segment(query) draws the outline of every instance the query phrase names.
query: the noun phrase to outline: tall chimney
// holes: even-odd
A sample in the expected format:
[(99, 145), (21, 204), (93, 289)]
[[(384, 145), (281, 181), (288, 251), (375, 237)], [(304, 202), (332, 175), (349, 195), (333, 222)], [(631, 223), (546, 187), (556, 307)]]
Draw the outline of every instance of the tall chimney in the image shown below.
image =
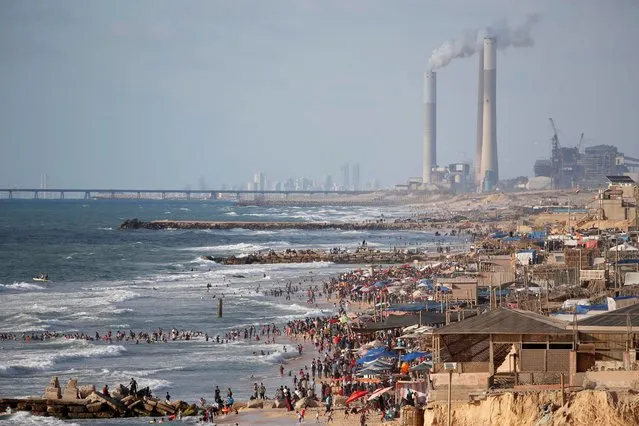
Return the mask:
[(478, 87), (477, 123), (476, 134), (476, 144), (475, 167), (475, 181), (477, 189), (481, 190), (482, 182), (481, 164), (483, 132), (483, 113), (484, 91), (484, 52), (483, 45), (479, 52)]
[(425, 119), (423, 141), (423, 172), (422, 181), (425, 185), (432, 183), (431, 176), (432, 167), (436, 164), (436, 73), (433, 71), (429, 71), (424, 74), (424, 107)]
[(497, 151), (496, 112), (496, 46), (494, 38), (484, 38), (484, 77), (483, 100), (483, 128), (481, 168), (482, 190), (492, 190), (499, 180), (498, 168)]

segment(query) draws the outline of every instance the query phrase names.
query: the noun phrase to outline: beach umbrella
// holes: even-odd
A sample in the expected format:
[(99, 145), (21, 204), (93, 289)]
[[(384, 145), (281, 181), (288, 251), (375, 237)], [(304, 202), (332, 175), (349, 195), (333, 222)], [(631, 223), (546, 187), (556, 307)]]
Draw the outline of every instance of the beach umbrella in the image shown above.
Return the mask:
[(370, 401), (384, 394), (393, 389), (392, 385), (391, 387), (376, 389), (378, 390), (374, 391), (368, 399), (368, 401)]
[(425, 357), (428, 354), (425, 352), (411, 352), (413, 353), (408, 353), (402, 356), (401, 359), (403, 361), (412, 361), (419, 358)]
[(430, 370), (434, 367), (433, 366), (432, 362), (426, 361), (423, 362), (415, 366), (410, 368), (411, 371), (423, 371)]
[(344, 404), (348, 404), (356, 400), (361, 398), (367, 394), (367, 391), (356, 391), (352, 393), (344, 403)]

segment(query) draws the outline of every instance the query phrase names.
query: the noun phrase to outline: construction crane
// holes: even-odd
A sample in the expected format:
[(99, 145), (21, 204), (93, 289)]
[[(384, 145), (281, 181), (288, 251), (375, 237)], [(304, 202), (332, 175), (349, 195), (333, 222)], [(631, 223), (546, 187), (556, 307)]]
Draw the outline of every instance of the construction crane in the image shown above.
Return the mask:
[(581, 147), (584, 140), (584, 133), (582, 132), (580, 136), (579, 142), (577, 148), (578, 148), (578, 152), (581, 152)]
[(552, 150), (554, 151), (559, 149), (560, 145), (559, 143), (558, 132), (553, 119), (549, 118), (550, 123), (553, 130), (553, 137), (551, 138), (552, 144)]

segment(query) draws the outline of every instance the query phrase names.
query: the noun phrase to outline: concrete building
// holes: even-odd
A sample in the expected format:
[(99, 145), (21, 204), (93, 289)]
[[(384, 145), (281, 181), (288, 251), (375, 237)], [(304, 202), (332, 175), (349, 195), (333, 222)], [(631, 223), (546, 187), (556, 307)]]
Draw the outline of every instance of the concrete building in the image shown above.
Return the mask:
[(342, 188), (343, 190), (347, 190), (349, 189), (351, 185), (350, 176), (350, 169), (349, 164), (346, 164), (341, 167), (342, 180), (341, 185), (342, 183)]
[(360, 167), (359, 163), (357, 163), (352, 166), (352, 173), (351, 177), (352, 183), (352, 189), (357, 191), (361, 189), (360, 182)]

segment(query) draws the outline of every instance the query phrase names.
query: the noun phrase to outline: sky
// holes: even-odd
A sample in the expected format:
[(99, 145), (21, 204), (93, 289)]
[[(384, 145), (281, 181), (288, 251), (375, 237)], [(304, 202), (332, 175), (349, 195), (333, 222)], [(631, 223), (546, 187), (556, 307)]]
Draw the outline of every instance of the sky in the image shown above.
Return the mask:
[[(561, 144), (575, 147), (583, 131), (584, 145), (613, 144), (629, 156), (639, 157), (639, 0), (204, 0), (200, 1), (138, 0), (87, 1), (83, 0), (3, 0), (0, 5), (0, 187), (38, 187), (41, 174), (47, 174), (49, 187), (86, 188), (182, 188), (206, 184), (209, 189), (246, 182), (259, 170), (272, 182), (295, 175), (321, 179), (330, 174), (338, 182), (341, 165), (359, 163), (362, 182), (378, 179), (387, 187), (421, 174), (423, 118), (423, 75), (433, 50), (469, 29), (486, 27), (497, 21), (520, 22), (534, 12), (541, 18), (531, 31), (535, 46), (505, 49), (497, 55), (497, 131), (500, 177), (532, 176), (534, 159), (549, 157), (552, 132), (548, 118), (556, 120)], [(438, 70), (437, 109), (438, 165), (474, 160), (477, 99), (477, 56), (455, 60)]]

